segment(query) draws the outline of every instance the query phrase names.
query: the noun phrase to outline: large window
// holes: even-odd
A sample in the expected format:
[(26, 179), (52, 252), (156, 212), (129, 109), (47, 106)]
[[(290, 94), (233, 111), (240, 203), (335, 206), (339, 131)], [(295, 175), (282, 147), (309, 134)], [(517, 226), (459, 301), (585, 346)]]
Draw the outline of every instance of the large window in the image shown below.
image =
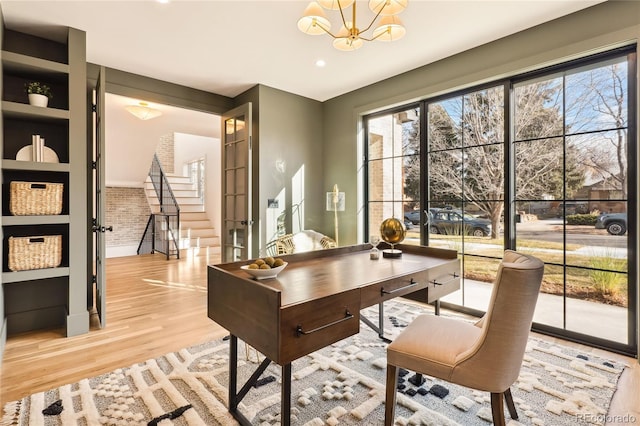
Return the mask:
[[(515, 115), (514, 150), (516, 207), (521, 219), (516, 228), (516, 245), (519, 250), (532, 252), (545, 261), (547, 265), (534, 321), (540, 324), (626, 345), (632, 342), (629, 297), (636, 289), (630, 289), (628, 262), (630, 252), (628, 227), (629, 211), (629, 101), (629, 69), (626, 56), (616, 56), (610, 59), (593, 61), (555, 73), (538, 76), (514, 83)], [(529, 170), (533, 165), (538, 177), (532, 180)], [(606, 218), (611, 218), (609, 227)]]
[(367, 228), (364, 235), (377, 234), (379, 224), (385, 217), (404, 215), (410, 241), (457, 250), (463, 266), (462, 290), (442, 300), (476, 314), (486, 310), (497, 268), (506, 248), (532, 253), (546, 262), (545, 274), (534, 320), (535, 329), (628, 353), (635, 352), (637, 267), (629, 262), (637, 248), (635, 222), (638, 202), (628, 194), (637, 193), (637, 175), (630, 165), (635, 164), (637, 133), (628, 111), (635, 111), (635, 58), (635, 51), (621, 50), (437, 98), (407, 107), (366, 117)]
[(367, 121), (368, 142), (366, 146), (367, 168), (368, 227), (370, 232), (365, 235), (379, 234), (379, 228), (384, 219), (394, 217), (403, 220), (408, 231), (405, 243), (419, 244), (420, 232), (420, 125), (418, 108), (414, 107), (370, 117)]

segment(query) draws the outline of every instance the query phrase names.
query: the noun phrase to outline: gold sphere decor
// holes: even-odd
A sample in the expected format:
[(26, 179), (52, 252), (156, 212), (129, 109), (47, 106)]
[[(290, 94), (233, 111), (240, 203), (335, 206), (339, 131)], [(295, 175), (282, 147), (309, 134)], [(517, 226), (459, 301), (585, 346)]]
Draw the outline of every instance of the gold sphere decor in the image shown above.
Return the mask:
[(380, 231), (382, 240), (390, 244), (392, 248), (382, 250), (383, 257), (388, 258), (397, 258), (402, 255), (402, 251), (394, 248), (394, 245), (402, 242), (406, 235), (406, 229), (402, 221), (392, 217), (384, 220), (380, 227)]

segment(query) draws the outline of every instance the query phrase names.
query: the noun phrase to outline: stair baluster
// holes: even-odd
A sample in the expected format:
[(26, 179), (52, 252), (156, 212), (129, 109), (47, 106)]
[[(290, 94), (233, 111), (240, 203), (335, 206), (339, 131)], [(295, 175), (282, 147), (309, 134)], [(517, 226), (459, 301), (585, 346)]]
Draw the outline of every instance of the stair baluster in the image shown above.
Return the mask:
[(180, 223), (180, 208), (168, 182), (168, 180), (155, 153), (149, 173), (149, 177), (152, 183), (158, 199), (160, 212), (151, 214), (138, 248), (138, 254), (151, 253), (159, 252), (165, 254), (168, 261), (171, 256), (175, 255), (179, 260), (180, 256), (179, 237)]

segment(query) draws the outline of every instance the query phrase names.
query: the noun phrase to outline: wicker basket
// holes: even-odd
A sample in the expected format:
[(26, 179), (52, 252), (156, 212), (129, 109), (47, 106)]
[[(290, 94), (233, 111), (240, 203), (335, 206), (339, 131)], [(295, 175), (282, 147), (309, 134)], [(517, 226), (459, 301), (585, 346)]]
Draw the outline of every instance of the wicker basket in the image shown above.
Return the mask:
[(62, 235), (49, 235), (47, 236), (21, 237), (8, 237), (9, 246), (8, 251), (8, 268), (12, 271), (18, 271), (56, 267), (60, 265), (62, 257), (61, 255)]
[(61, 213), (62, 209), (62, 205), (63, 183), (57, 183), (33, 182), (13, 181), (10, 184), (10, 212), (14, 215), (57, 215)]

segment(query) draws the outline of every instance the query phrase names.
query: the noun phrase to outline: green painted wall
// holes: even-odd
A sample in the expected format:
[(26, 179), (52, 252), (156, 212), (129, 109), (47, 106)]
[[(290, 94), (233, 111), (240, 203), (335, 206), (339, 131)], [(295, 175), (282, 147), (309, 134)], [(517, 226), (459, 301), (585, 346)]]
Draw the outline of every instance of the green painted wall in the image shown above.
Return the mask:
[[(324, 209), (325, 192), (329, 190), (323, 186), (322, 176), (324, 172), (322, 163), (323, 149), (322, 106), (320, 102), (262, 85), (258, 85), (235, 98), (236, 106), (252, 101), (253, 127), (253, 216), (254, 220), (253, 237), (254, 256), (262, 255), (265, 246), (274, 235), (268, 231), (274, 227), (273, 218), (267, 208), (268, 201), (284, 193), (286, 233), (290, 233), (294, 229), (294, 223), (301, 223), (301, 229), (312, 229), (320, 231), (328, 213)], [(292, 205), (292, 194), (296, 187), (296, 182), (301, 184), (303, 193), (298, 192), (298, 198), (303, 200), (304, 214), (297, 214), (300, 209)]]
[[(324, 129), (323, 174), (324, 188), (331, 188), (335, 182), (346, 194), (346, 210), (340, 217), (340, 244), (353, 244), (363, 240), (357, 216), (363, 207), (362, 180), (358, 173), (362, 157), (357, 148), (364, 138), (359, 122), (362, 115), (393, 106), (427, 98), (551, 65), (620, 46), (637, 42), (640, 37), (640, 2), (630, 1), (609, 1), (504, 38), (329, 100), (323, 104)], [(324, 231), (329, 232), (333, 227), (332, 218), (325, 217)]]

